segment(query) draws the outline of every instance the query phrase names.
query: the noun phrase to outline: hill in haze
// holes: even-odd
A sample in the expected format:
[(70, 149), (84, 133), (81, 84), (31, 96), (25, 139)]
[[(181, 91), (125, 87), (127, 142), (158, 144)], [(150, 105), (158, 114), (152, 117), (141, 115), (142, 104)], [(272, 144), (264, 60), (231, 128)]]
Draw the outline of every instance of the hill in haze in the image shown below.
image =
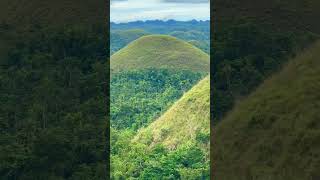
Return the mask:
[(189, 70), (196, 72), (209, 72), (209, 67), (210, 63), (208, 54), (205, 53), (199, 49), (188, 43), (173, 37), (165, 35), (147, 35), (149, 36), (144, 36), (134, 41), (128, 45), (124, 48), (112, 55), (111, 59), (110, 66), (111, 71), (116, 72), (121, 71), (141, 69), (154, 68)]
[(175, 104), (158, 119), (151, 124), (147, 127), (139, 131), (134, 140), (144, 143), (148, 144), (152, 146), (156, 144), (161, 144), (165, 146), (170, 149), (176, 149), (180, 145), (185, 143), (189, 141), (196, 141), (200, 140), (207, 141), (204, 143), (209, 143), (210, 125), (210, 80), (208, 75), (206, 78), (202, 80), (189, 91), (182, 96)]
[(320, 175), (319, 171), (320, 167), (320, 123), (319, 118), (320, 96), (320, 63), (319, 59), (320, 53), (320, 44), (319, 42), (304, 52), (288, 63), (283, 70), (266, 81), (253, 93), (246, 99), (241, 102), (215, 127), (212, 147), (213, 151), (214, 177), (219, 180), (266, 179), (291, 179), (295, 180), (308, 179), (319, 179)]

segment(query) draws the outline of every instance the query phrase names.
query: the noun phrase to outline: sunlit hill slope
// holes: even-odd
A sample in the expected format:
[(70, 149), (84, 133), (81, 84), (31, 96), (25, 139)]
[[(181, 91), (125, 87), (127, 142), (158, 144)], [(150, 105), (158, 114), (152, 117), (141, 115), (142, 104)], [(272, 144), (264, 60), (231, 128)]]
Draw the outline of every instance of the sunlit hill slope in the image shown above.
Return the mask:
[(185, 143), (189, 141), (198, 141), (199, 136), (202, 136), (203, 140), (207, 139), (207, 144), (209, 139), (210, 117), (210, 80), (208, 75), (206, 78), (202, 80), (189, 91), (182, 96), (180, 100), (179, 100), (166, 112), (162, 116), (147, 127), (139, 131), (135, 139), (135, 140), (152, 146), (158, 143), (162, 144), (170, 149), (174, 149), (181, 144)]
[(134, 41), (114, 54), (111, 58), (111, 71), (114, 72), (152, 68), (165, 69), (186, 70), (190, 70), (196, 72), (209, 72), (209, 56), (205, 53), (199, 49), (188, 43), (173, 37), (165, 35), (147, 35), (149, 36), (144, 36)]

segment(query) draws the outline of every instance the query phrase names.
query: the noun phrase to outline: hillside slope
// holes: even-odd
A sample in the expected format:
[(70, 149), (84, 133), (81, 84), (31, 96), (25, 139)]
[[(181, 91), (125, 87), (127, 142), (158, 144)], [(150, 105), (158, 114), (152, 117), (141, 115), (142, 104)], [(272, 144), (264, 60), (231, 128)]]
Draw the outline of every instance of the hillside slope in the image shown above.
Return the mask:
[(151, 146), (160, 143), (164, 145), (170, 149), (174, 149), (181, 144), (185, 143), (188, 141), (196, 141), (196, 138), (200, 135), (207, 136), (209, 141), (210, 113), (210, 80), (208, 75), (206, 78), (202, 80), (189, 91), (185, 94), (166, 112), (162, 116), (147, 127), (139, 131), (135, 138), (135, 141), (140, 141), (140, 142), (149, 144)]
[(205, 53), (197, 48), (188, 43), (173, 37), (165, 35), (147, 35), (149, 36), (144, 36), (134, 41), (119, 51), (112, 55), (111, 60), (111, 71), (116, 72), (126, 70), (146, 69), (148, 68), (189, 70), (196, 72), (209, 72), (209, 56)]
[(290, 62), (282, 71), (272, 77), (264, 83), (251, 95), (245, 100), (236, 106), (232, 112), (219, 124), (215, 128), (212, 145), (213, 155), (214, 173), (215, 179), (223, 180), (268, 179), (319, 179), (320, 175), (319, 171), (320, 167), (320, 123), (319, 118), (320, 96), (320, 42), (313, 46)]

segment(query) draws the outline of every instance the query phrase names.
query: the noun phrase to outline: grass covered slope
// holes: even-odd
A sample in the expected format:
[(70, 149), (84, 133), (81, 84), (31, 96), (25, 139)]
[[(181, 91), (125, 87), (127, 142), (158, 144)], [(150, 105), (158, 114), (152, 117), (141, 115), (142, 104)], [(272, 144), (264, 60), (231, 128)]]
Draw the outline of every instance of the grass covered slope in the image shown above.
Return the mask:
[(320, 100), (320, 43), (318, 43), (293, 60), (279, 73), (270, 78), (245, 100), (236, 106), (232, 112), (219, 124), (215, 128), (212, 147), (213, 151), (213, 155), (214, 173), (215, 179), (223, 180), (269, 179), (320, 179), (320, 173), (320, 128), (319, 114)]
[(205, 141), (205, 143), (209, 143), (209, 139), (210, 115), (210, 80), (208, 75), (206, 78), (202, 80), (189, 91), (185, 94), (165, 113), (158, 119), (151, 124), (146, 128), (140, 130), (136, 136), (135, 140), (152, 146), (156, 144), (160, 143), (170, 149), (176, 149), (178, 145), (184, 144), (189, 141)]
[(112, 55), (111, 60), (111, 71), (113, 72), (133, 70), (142, 69), (154, 68), (165, 69), (169, 69), (190, 70), (196, 72), (209, 72), (209, 56), (204, 52), (188, 43), (173, 37), (165, 35), (147, 35), (149, 36), (144, 36), (134, 41), (119, 51)]

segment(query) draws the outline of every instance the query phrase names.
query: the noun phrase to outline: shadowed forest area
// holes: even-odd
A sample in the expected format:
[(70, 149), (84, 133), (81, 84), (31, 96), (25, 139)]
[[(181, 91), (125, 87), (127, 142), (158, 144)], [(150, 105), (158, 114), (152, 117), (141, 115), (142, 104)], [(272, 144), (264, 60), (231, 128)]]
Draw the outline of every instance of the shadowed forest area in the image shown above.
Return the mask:
[(0, 179), (16, 180), (21, 179), (103, 179), (108, 176), (107, 168), (108, 162), (107, 142), (108, 112), (107, 102), (108, 94), (108, 48), (108, 36), (107, 17), (105, 8), (109, 5), (101, 1), (40, 1), (36, 0), (28, 1), (6, 1), (1, 1), (0, 9), (0, 38), (1, 42), (0, 49), (0, 103), (0, 129), (1, 133), (0, 144)]

